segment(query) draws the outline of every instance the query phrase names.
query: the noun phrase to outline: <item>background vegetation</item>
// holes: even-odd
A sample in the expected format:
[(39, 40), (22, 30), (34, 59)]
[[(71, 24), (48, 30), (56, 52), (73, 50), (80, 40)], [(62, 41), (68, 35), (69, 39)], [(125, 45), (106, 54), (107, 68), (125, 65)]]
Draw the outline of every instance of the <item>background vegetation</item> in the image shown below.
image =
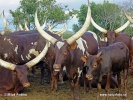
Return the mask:
[[(72, 28), (74, 32), (78, 31), (82, 26), (85, 20), (86, 15), (87, 11), (87, 6), (88, 5), (84, 4), (80, 7), (80, 10), (74, 10), (73, 8), (71, 11), (67, 5), (59, 4), (56, 3), (56, 0), (21, 0), (20, 2), (20, 6), (14, 11), (10, 10), (10, 12), (13, 18), (12, 22), (13, 24), (16, 28), (17, 31), (18, 27), (18, 22), (19, 20), (24, 27), (24, 22), (27, 21), (28, 23), (28, 27), (31, 29), (35, 29), (34, 20), (34, 14), (36, 9), (38, 8), (38, 15), (40, 23), (43, 24), (46, 19), (47, 23), (46, 29), (47, 29), (49, 24), (51, 24), (53, 28), (60, 24), (62, 24), (66, 22), (70, 19), (73, 18), (74, 15), (77, 16), (78, 22), (78, 24), (74, 24)], [(101, 4), (97, 4), (94, 2), (91, 3), (91, 6), (92, 16), (95, 22), (102, 27), (108, 30), (114, 30), (118, 28), (124, 24), (127, 20), (124, 14), (124, 11), (130, 12), (128, 14), (132, 15), (133, 17), (133, 0), (123, 1), (119, 1), (119, 3), (110, 3), (109, 0), (103, 0), (105, 1)], [(133, 24), (131, 24), (122, 32), (125, 32), (133, 36)], [(94, 31), (95, 33), (100, 34), (100, 31), (99, 31), (91, 25), (90, 26), (88, 30)], [(70, 36), (72, 32), (65, 32), (69, 34), (67, 34), (63, 35), (66, 36), (63, 38), (66, 38)]]

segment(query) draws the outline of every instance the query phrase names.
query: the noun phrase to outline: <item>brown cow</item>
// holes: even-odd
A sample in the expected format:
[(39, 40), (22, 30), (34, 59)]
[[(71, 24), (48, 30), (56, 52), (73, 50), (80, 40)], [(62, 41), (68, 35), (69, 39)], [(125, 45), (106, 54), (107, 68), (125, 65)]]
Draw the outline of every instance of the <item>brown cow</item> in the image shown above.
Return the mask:
[(102, 35), (105, 37), (107, 37), (107, 44), (110, 45), (116, 42), (121, 42), (125, 43), (128, 48), (130, 52), (130, 56), (129, 54), (130, 58), (130, 65), (132, 69), (133, 67), (133, 60), (132, 62), (133, 50), (132, 41), (131, 37), (127, 34), (123, 33), (118, 33), (120, 32), (126, 28), (130, 23), (128, 20), (124, 25), (117, 29), (113, 31), (109, 31), (105, 29), (104, 29), (96, 24), (92, 18), (91, 17), (91, 21), (94, 27), (98, 29), (100, 31), (104, 33)]
[(24, 87), (26, 87), (30, 86), (30, 83), (28, 82), (27, 75), (28, 68), (30, 68), (35, 65), (46, 55), (48, 48), (49, 44), (48, 46), (48, 41), (44, 49), (43, 50), (37, 57), (23, 65), (16, 65), (5, 61), (1, 59), (0, 60), (0, 67), (1, 65), (0, 70), (0, 96), (2, 95), (6, 95), (8, 93), (18, 93), (22, 91)]
[[(90, 6), (88, 6), (88, 11), (86, 20), (82, 28), (75, 34), (71, 36), (71, 37), (64, 41), (63, 42), (56, 39), (47, 34), (40, 26), (37, 16), (37, 11), (35, 14), (35, 22), (37, 29), (44, 38), (48, 40), (53, 44), (54, 44), (55, 48), (55, 62), (53, 66), (54, 71), (52, 72), (54, 77), (61, 69), (61, 67), (63, 67), (65, 65), (71, 88), (73, 93), (72, 94), (74, 97), (74, 99), (79, 99), (79, 94), (78, 90), (79, 82), (79, 78), (82, 71), (82, 67), (83, 63), (81, 59), (79, 58), (83, 55), (84, 55), (86, 49), (91, 54), (96, 54), (98, 49), (98, 45), (97, 42), (91, 33), (85, 31), (89, 28), (88, 27), (90, 24), (91, 15)], [(57, 89), (57, 79), (51, 81), (54, 83), (52, 89)], [(76, 91), (76, 95), (75, 97), (75, 93)]]
[[(0, 44), (1, 42), (0, 48), (4, 48), (0, 50), (0, 55), (1, 53), (0, 58), (2, 58), (4, 60), (20, 65), (20, 64), (24, 64), (28, 62), (30, 60), (34, 58), (35, 58), (36, 54), (42, 51), (43, 47), (45, 46), (46, 40), (39, 34), (37, 30), (33, 30), (29, 31), (18, 31), (8, 34), (6, 34), (2, 36), (0, 36)], [(52, 68), (54, 61), (54, 48), (53, 44), (50, 44), (49, 50), (48, 51), (46, 55), (46, 59), (41, 60), (44, 62), (46, 62), (47, 59), (47, 61), (50, 69), (52, 70)], [(47, 33), (59, 40), (62, 41), (61, 37), (48, 31), (47, 32)], [(41, 77), (41, 84), (43, 84), (43, 77)], [(44, 71), (42, 67), (42, 72)], [(6, 49), (4, 52), (3, 49)], [(50, 80), (50, 76), (49, 74), (49, 78)], [(33, 51), (33, 52), (30, 51), (34, 50)], [(7, 56), (7, 57), (5, 56), (6, 54)], [(8, 48), (10, 49), (7, 49)]]
[(87, 54), (87, 58), (81, 58), (85, 61), (86, 61), (87, 68), (87, 72), (86, 77), (89, 80), (95, 79), (95, 77), (98, 77), (98, 81), (97, 85), (98, 91), (97, 96), (97, 100), (99, 100), (100, 96), (101, 88), (102, 77), (105, 75), (107, 75), (107, 81), (105, 89), (107, 94), (107, 100), (109, 99), (109, 96), (108, 96), (110, 89), (111, 74), (116, 75), (117, 75), (118, 87), (118, 93), (122, 92), (121, 91), (121, 77), (120, 72), (123, 71), (124, 73), (124, 82), (123, 80), (124, 84), (125, 94), (126, 94), (125, 99), (127, 100), (127, 74), (129, 66), (129, 51), (128, 47), (123, 43), (121, 42), (117, 42), (111, 45), (106, 47), (102, 47), (98, 50), (98, 54), (96, 55), (91, 55)]

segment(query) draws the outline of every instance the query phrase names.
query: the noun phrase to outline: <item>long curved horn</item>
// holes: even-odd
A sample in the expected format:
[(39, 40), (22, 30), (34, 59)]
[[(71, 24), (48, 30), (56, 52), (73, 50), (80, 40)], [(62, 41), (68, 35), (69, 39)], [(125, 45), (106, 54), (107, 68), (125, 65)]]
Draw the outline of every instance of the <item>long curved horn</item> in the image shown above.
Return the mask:
[(46, 54), (48, 50), (49, 44), (49, 42), (47, 40), (45, 47), (41, 53), (35, 58), (27, 63), (25, 64), (29, 67), (27, 68), (30, 68), (35, 65), (39, 62), (40, 62), (40, 61)]
[(4, 27), (7, 27), (7, 21), (5, 17), (4, 10), (3, 12), (4, 22), (3, 20), (4, 24)]
[(50, 24), (49, 23), (48, 30), (52, 33), (54, 33), (52, 29), (52, 25)]
[(19, 28), (21, 31), (25, 29), (22, 28), (22, 26), (19, 19), (18, 20), (18, 24)]
[(130, 16), (125, 13), (125, 15), (130, 22), (133, 23), (133, 19), (130, 17), (132, 16)]
[(9, 29), (7, 25), (7, 21), (5, 17), (4, 10), (3, 12), (3, 16), (4, 20), (3, 18), (4, 26), (3, 32), (2, 30), (0, 33), (2, 35), (3, 35), (7, 32), (5, 31), (15, 32), (13, 30)]
[(5, 61), (1, 59), (0, 58), (0, 63), (1, 67), (3, 67), (8, 69), (13, 70), (15, 69), (16, 65)]
[(47, 33), (42, 29), (39, 23), (37, 15), (37, 11), (36, 9), (35, 16), (35, 24), (38, 31), (43, 37), (49, 41), (54, 45), (58, 40)]
[(115, 33), (118, 33), (125, 29), (130, 23), (130, 21), (127, 21), (124, 25), (115, 30)]
[(25, 21), (25, 27), (26, 31), (29, 31), (29, 29), (27, 25), (27, 21)]
[(104, 33), (107, 33), (107, 30), (101, 27), (95, 23), (92, 17), (91, 18), (91, 22), (94, 27), (100, 31)]
[(60, 37), (65, 31), (66, 33), (66, 31), (68, 28), (68, 24), (66, 22), (65, 26), (66, 27), (57, 32), (54, 34), (58, 34)]
[(86, 19), (84, 24), (82, 28), (76, 33), (65, 41), (67, 41), (67, 43), (71, 45), (73, 43), (84, 34), (87, 30), (90, 24), (91, 16), (91, 11), (90, 7), (89, 0), (88, 1), (88, 10)]

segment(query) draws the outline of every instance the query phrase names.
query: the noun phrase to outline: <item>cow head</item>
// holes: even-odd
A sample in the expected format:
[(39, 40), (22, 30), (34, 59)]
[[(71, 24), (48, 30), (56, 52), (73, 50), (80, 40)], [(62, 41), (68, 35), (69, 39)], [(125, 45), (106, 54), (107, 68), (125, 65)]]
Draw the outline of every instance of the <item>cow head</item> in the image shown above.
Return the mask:
[(69, 57), (70, 59), (71, 55), (70, 57), (70, 51), (76, 49), (77, 45), (77, 43), (76, 42), (70, 45), (69, 44), (64, 42), (58, 41), (55, 46), (55, 55), (56, 59), (55, 57), (55, 62), (53, 66), (54, 70), (56, 71), (60, 71), (61, 67), (61, 65), (65, 65), (65, 63), (70, 61)]
[(21, 84), (25, 87), (31, 86), (30, 85), (29, 81), (28, 83), (27, 75), (28, 71), (27, 73), (28, 68), (30, 68), (35, 65), (46, 55), (48, 48), (49, 45), (47, 41), (45, 48), (43, 50), (37, 57), (23, 65), (16, 65), (5, 61), (1, 59), (0, 58), (0, 63), (1, 67), (3, 67), (13, 71), (14, 73), (14, 75), (15, 73), (17, 77)]
[(109, 31), (103, 28), (96, 24), (92, 18), (91, 17), (91, 22), (95, 28), (96, 28), (100, 31), (104, 33), (103, 34), (102, 33), (103, 37), (107, 37), (107, 41), (109, 45), (113, 44), (113, 43), (115, 39), (119, 34), (119, 32), (120, 32), (126, 28), (130, 23), (128, 20), (124, 25), (117, 29), (113, 31)]
[(22, 83), (23, 87), (29, 87), (30, 86), (30, 82), (29, 84), (27, 77), (28, 71), (27, 73), (28, 67), (25, 65), (18, 65), (20, 66), (17, 65), (14, 70), (14, 74), (16, 74), (18, 79), (19, 79), (20, 83)]
[(80, 58), (85, 62), (86, 66), (85, 64), (87, 73), (86, 75), (86, 78), (89, 80), (93, 80), (93, 76), (95, 72), (99, 69), (99, 65), (103, 60), (103, 58), (100, 58), (100, 56), (102, 53), (101, 52), (96, 55), (90, 55), (87, 53), (86, 52), (87, 56), (88, 57), (84, 57), (84, 56)]
[(87, 30), (89, 25), (90, 25), (91, 13), (90, 6), (88, 3), (89, 7), (88, 5), (88, 10), (86, 20), (82, 28), (76, 33), (66, 40), (64, 41), (63, 42), (56, 39), (45, 32), (41, 27), (38, 20), (37, 16), (37, 12), (36, 10), (35, 17), (35, 24), (39, 33), (47, 40), (51, 42), (55, 47), (55, 56), (56, 54), (55, 59), (55, 63), (53, 67), (55, 70), (56, 71), (60, 71), (61, 65), (65, 63), (68, 57), (70, 58), (69, 54), (70, 54), (69, 52), (70, 50), (75, 48), (75, 46), (73, 45), (75, 41), (81, 37), (86, 31)]
[(114, 32), (115, 31), (109, 31), (106, 33), (107, 41), (107, 45), (110, 45), (114, 43), (115, 39), (119, 34)]

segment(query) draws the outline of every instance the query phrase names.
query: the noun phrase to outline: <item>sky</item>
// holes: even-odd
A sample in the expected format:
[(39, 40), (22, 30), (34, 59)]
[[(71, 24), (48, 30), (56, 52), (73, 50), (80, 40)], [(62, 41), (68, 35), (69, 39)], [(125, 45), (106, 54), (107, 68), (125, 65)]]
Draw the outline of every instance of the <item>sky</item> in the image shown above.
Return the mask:
[[(10, 19), (11, 17), (10, 13), (9, 15), (9, 10), (13, 10), (17, 9), (18, 6), (19, 8), (19, 4), (20, 0), (0, 0), (0, 13), (4, 10), (5, 11), (5, 15), (7, 19)], [(69, 10), (70, 9), (74, 9), (79, 10), (81, 5), (83, 4), (87, 4), (88, 1), (86, 0), (56, 0), (58, 5), (58, 3), (61, 3), (65, 5), (68, 5)], [(68, 30), (72, 30), (72, 26), (73, 24), (77, 24), (78, 21), (77, 20), (75, 16), (73, 19), (68, 21)], [(90, 0), (90, 2), (101, 3), (103, 3), (104, 0)], [(1, 17), (0, 20), (0, 29), (3, 29), (3, 21)], [(119, 1), (117, 0), (108, 0), (108, 1), (113, 3)], [(56, 28), (61, 28), (65, 25), (60, 25)]]

